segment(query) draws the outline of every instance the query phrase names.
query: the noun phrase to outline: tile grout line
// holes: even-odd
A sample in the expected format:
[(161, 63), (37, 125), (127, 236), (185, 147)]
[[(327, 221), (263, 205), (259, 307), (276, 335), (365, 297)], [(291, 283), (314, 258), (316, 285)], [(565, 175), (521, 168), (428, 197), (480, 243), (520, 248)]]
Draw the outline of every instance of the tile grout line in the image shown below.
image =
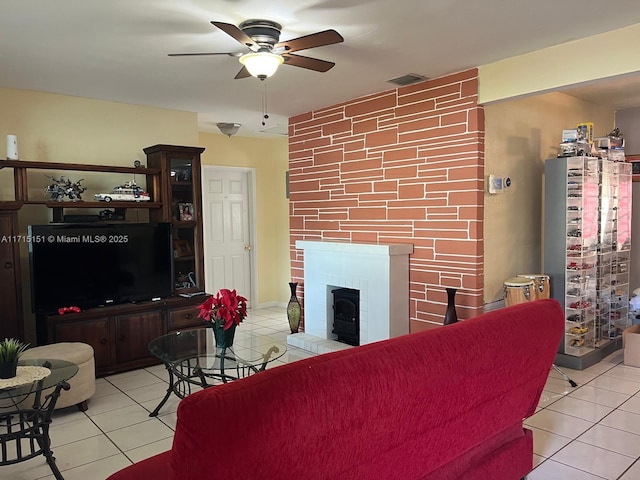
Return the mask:
[[(539, 456), (545, 459), (537, 465), (532, 471), (534, 471), (539, 468), (542, 464), (550, 460), (566, 466), (599, 478), (606, 478), (562, 462), (560, 460), (554, 459), (554, 456), (573, 443), (577, 442), (585, 444), (630, 458), (635, 460), (615, 479), (617, 480), (621, 479), (624, 475), (640, 458), (640, 456), (635, 457), (626, 455), (620, 452), (613, 451), (606, 448), (586, 443), (579, 440), (580, 437), (598, 425), (600, 425), (600, 422), (619, 409), (623, 404), (627, 402), (637, 394), (640, 392), (640, 388), (635, 394), (629, 395), (626, 400), (616, 407), (608, 407), (613, 409), (598, 421), (593, 423), (590, 427), (575, 438), (571, 438), (569, 442), (549, 457), (544, 457), (540, 454)], [(538, 411), (546, 410), (550, 406), (565, 398), (575, 391), (601, 377), (623, 363), (620, 361), (598, 374), (593, 378), (584, 384), (579, 385), (572, 389), (570, 393), (563, 393), (561, 397), (546, 405)], [(550, 409), (548, 410), (582, 420), (589, 421), (582, 418), (570, 415), (563, 412), (559, 412)], [(546, 432), (566, 438), (570, 438), (538, 427), (533, 427)], [(592, 388), (618, 393), (625, 395), (624, 393), (592, 386)], [(638, 435), (634, 433), (612, 427), (607, 427), (619, 431), (636, 435)], [(592, 402), (588, 400), (583, 401), (597, 405), (602, 405), (595, 402)], [(552, 377), (555, 378), (563, 378), (561, 377)], [(631, 414), (635, 412), (627, 412)], [(633, 382), (636, 383), (640, 383), (640, 382)]]

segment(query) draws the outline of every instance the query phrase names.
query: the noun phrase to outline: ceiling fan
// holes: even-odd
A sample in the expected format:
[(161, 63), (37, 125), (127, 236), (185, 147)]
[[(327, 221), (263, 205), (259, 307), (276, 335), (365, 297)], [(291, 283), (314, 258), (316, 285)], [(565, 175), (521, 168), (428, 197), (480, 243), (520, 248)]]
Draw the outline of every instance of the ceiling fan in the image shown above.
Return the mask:
[(262, 80), (274, 74), (280, 64), (284, 64), (320, 72), (325, 72), (331, 69), (336, 63), (310, 57), (295, 54), (291, 52), (344, 42), (343, 37), (337, 32), (331, 29), (280, 42), (281, 25), (273, 21), (258, 19), (253, 19), (242, 22), (239, 26), (223, 22), (211, 21), (211, 23), (250, 50), (246, 53), (231, 52), (217, 53), (186, 53), (168, 54), (173, 57), (182, 56), (227, 55), (237, 57), (243, 66), (234, 79), (238, 79), (253, 76)]

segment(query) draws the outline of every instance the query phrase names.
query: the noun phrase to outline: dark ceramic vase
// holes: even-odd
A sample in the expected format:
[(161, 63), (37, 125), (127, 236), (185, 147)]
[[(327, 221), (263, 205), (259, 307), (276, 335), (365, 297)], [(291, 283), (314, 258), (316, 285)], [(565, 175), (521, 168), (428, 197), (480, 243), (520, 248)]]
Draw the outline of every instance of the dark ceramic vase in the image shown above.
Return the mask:
[(447, 296), (447, 306), (443, 325), (447, 325), (458, 322), (457, 314), (455, 304), (455, 295), (458, 289), (452, 288), (446, 288)]
[(6, 363), (0, 364), (0, 379), (7, 379), (15, 377), (17, 372), (17, 362), (14, 362), (10, 363)]
[(297, 297), (296, 292), (297, 287), (298, 283), (294, 282), (289, 282), (290, 289), (291, 295), (289, 302), (287, 306), (287, 317), (289, 322), (291, 333), (297, 333), (299, 329), (299, 325), (301, 316), (301, 306)]
[(218, 322), (214, 322), (212, 325), (213, 330), (217, 348), (228, 348), (233, 346), (233, 342), (237, 325), (234, 322), (229, 329), (225, 330), (224, 329), (222, 324)]

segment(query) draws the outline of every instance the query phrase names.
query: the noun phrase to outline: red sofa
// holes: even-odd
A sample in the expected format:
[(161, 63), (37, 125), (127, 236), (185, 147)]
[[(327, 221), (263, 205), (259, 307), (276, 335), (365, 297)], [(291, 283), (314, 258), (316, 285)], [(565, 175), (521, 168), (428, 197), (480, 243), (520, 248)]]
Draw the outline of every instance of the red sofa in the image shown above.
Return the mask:
[(287, 364), (232, 383), (203, 390), (184, 399), (179, 405), (177, 426), (171, 450), (132, 465), (111, 476), (109, 480), (173, 479), (268, 480), (372, 479), (399, 480), (512, 480), (523, 478), (532, 468), (533, 446), (531, 432), (523, 428), (522, 420), (534, 413), (564, 329), (564, 315), (557, 301), (542, 300), (506, 308), (452, 325)]

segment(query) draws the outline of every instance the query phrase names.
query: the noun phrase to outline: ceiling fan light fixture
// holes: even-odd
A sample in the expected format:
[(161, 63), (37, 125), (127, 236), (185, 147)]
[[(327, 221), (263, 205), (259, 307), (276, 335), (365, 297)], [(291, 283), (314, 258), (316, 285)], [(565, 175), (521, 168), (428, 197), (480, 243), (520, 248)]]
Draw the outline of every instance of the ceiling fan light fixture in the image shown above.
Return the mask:
[(284, 61), (284, 57), (268, 52), (258, 52), (254, 53), (249, 53), (242, 55), (239, 59), (240, 63), (248, 70), (251, 75), (262, 80), (263, 80), (273, 75), (277, 69)]
[(222, 122), (220, 123), (216, 123), (216, 125), (221, 132), (229, 137), (237, 133), (241, 124), (237, 123), (228, 123)]

